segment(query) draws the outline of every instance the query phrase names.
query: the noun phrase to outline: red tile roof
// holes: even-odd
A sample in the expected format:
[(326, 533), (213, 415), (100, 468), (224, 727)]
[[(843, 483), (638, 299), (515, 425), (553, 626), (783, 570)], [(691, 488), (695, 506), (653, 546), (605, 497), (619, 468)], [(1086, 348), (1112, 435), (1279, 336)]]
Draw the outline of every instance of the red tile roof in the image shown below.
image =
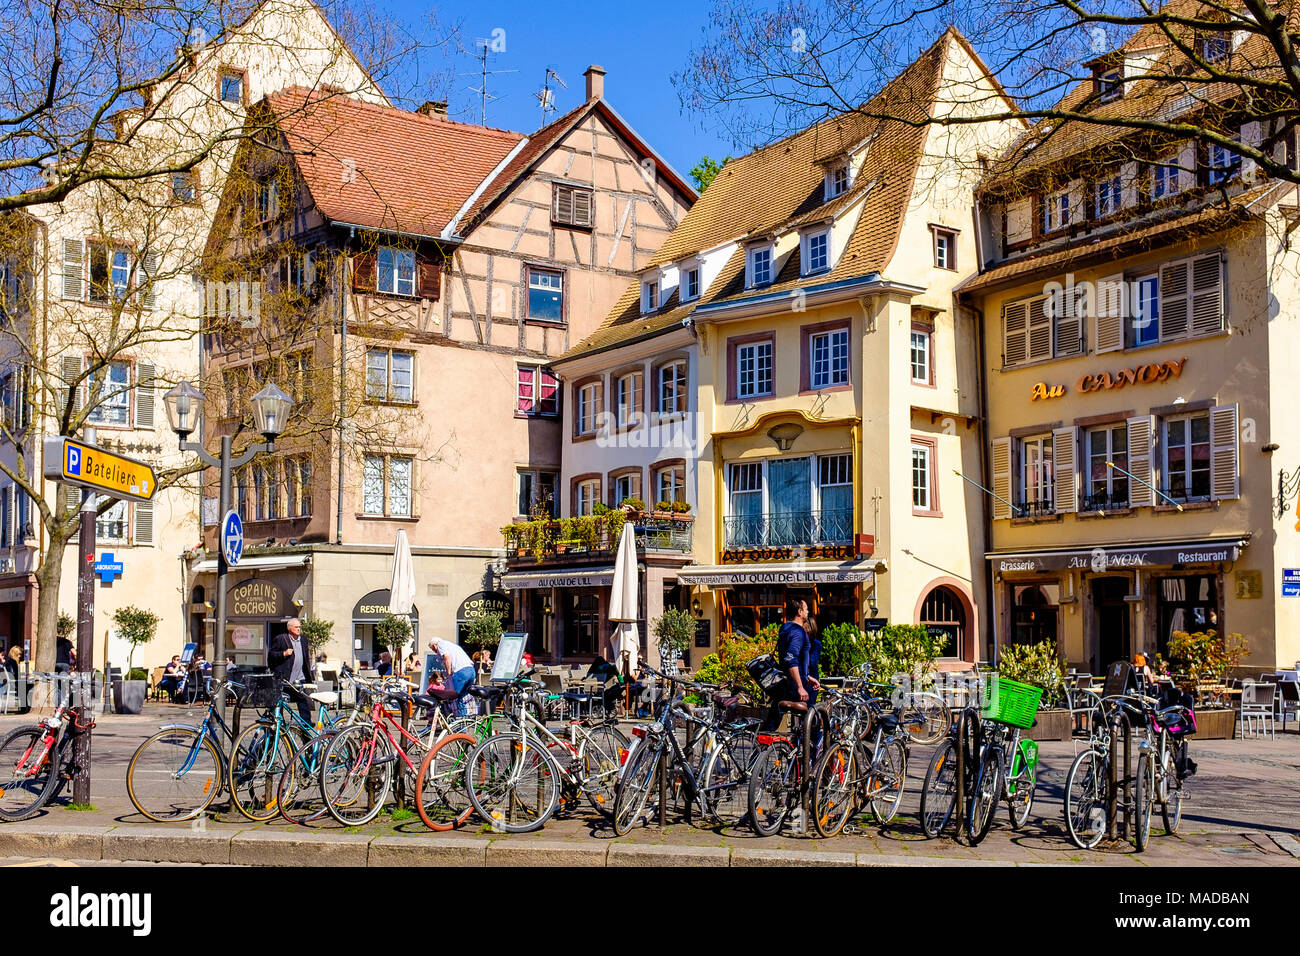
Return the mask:
[(322, 215), (333, 221), (436, 237), (524, 137), (518, 133), (462, 123), (294, 87), (268, 96), (264, 100), (287, 139), (312, 197)]

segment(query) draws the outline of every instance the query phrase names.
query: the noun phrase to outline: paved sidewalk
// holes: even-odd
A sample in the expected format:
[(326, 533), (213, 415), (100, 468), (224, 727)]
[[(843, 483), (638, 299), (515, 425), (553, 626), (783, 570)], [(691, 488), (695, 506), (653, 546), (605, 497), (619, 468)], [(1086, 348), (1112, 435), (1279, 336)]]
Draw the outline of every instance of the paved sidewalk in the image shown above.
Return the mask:
[[(17, 824), (0, 825), (0, 860), (132, 861), (250, 865), (705, 865), (1067, 865), (1080, 863), (1119, 866), (1300, 866), (1300, 801), (1296, 797), (1300, 768), (1300, 735), (1291, 733), (1274, 740), (1192, 741), (1192, 754), (1200, 769), (1190, 781), (1179, 835), (1165, 836), (1157, 812), (1148, 850), (1136, 855), (1130, 843), (1081, 852), (1067, 841), (1061, 805), (1064, 777), (1076, 749), (1070, 742), (1041, 744), (1040, 779), (1029, 827), (1014, 833), (1002, 811), (987, 839), (975, 849), (944, 839), (926, 841), (915, 818), (930, 748), (913, 748), (908, 783), (899, 818), (883, 828), (870, 823), (829, 841), (795, 834), (760, 840), (748, 830), (686, 824), (672, 816), (666, 829), (643, 827), (620, 839), (587, 809), (526, 835), (497, 834), (474, 820), (455, 833), (433, 834), (415, 817), (386, 813), (370, 826), (342, 828), (330, 820), (309, 828), (280, 823), (252, 824), (233, 811), (189, 824), (158, 825), (139, 816), (125, 792), (125, 767), (137, 744), (164, 723), (194, 720), (184, 707), (150, 703), (142, 716), (103, 716), (95, 730), (91, 810), (69, 810), (70, 788), (39, 816)], [(15, 715), (0, 716), (0, 732), (32, 719)]]

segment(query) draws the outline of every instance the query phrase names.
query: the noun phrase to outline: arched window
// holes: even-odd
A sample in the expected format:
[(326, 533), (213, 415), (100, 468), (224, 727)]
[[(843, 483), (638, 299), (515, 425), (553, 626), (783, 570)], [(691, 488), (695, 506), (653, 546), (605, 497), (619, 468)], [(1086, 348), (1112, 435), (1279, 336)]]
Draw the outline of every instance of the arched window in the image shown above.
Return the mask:
[(939, 657), (963, 657), (966, 647), (966, 635), (968, 624), (965, 604), (959, 594), (951, 587), (940, 585), (932, 589), (923, 601), (917, 623), (927, 627), (932, 633), (943, 634), (944, 640), (939, 652)]

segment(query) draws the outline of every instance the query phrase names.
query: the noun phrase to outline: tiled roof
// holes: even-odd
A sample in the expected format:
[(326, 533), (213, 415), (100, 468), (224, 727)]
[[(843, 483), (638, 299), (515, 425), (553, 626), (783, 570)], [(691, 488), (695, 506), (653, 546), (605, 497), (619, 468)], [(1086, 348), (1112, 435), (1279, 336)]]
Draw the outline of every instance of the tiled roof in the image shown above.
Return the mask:
[(521, 139), (520, 134), (365, 103), (343, 96), (322, 96), (297, 86), (265, 97), (294, 154), (317, 208), (330, 220), (420, 235), (437, 236)]
[[(832, 270), (814, 277), (800, 277), (797, 250), (787, 258), (773, 284), (758, 290), (744, 290), (744, 249), (738, 249), (699, 300), (650, 315), (639, 314), (639, 283), (633, 283), (599, 329), (565, 355), (575, 356), (672, 327), (701, 305), (881, 273), (893, 255), (926, 137), (926, 125), (918, 122), (930, 114), (950, 44), (961, 38), (951, 29), (857, 112), (842, 114), (727, 163), (648, 264), (652, 266), (672, 263), (727, 243), (762, 236), (813, 223), (863, 204), (856, 229)], [(823, 202), (825, 160), (871, 139), (853, 189), (829, 203)], [(868, 114), (902, 117), (918, 123), (876, 118)]]
[(1204, 207), (1189, 213), (1182, 209), (1158, 221), (1125, 229), (1116, 235), (1102, 239), (1088, 239), (1077, 245), (1026, 257), (1003, 264), (965, 280), (955, 289), (959, 293), (972, 293), (1014, 281), (1022, 281), (1036, 275), (1058, 272), (1065, 267), (1079, 267), (1089, 263), (1115, 260), (1154, 247), (1169, 244), (1241, 223), (1250, 217), (1252, 204), (1280, 185), (1275, 183), (1257, 187), (1232, 197), (1227, 203)]

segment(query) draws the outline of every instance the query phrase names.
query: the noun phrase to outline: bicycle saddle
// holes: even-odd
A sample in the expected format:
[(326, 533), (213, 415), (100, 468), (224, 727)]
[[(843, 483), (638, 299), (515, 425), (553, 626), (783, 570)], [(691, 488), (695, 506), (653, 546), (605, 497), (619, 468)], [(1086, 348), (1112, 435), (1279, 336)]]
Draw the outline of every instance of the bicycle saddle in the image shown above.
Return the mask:
[(338, 704), (339, 700), (339, 693), (331, 691), (324, 691), (322, 692), (314, 692), (310, 694), (310, 698), (318, 703), (329, 706), (334, 706)]
[(807, 710), (807, 703), (803, 701), (795, 701), (783, 700), (778, 703), (779, 709), (803, 711)]
[(418, 694), (412, 694), (410, 698), (413, 703), (418, 706), (431, 708), (439, 706), (441, 701), (435, 697)]
[(467, 695), (486, 700), (496, 700), (501, 698), (506, 692), (506, 688), (502, 687), (487, 687), (472, 685), (466, 691)]
[(897, 715), (888, 713), (879, 715), (878, 720), (882, 729), (891, 733), (897, 729), (899, 725), (899, 719)]

